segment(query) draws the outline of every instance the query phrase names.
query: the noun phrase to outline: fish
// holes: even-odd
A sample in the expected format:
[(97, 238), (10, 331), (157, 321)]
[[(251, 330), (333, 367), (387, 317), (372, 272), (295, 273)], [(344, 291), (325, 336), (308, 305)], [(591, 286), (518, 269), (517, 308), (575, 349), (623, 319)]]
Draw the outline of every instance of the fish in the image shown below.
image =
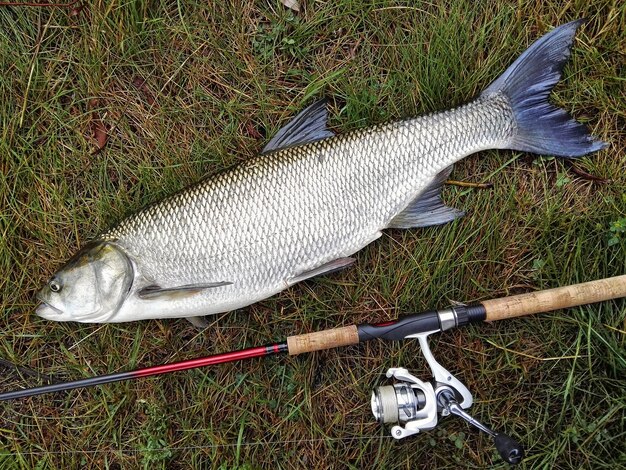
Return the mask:
[(259, 154), (234, 167), (208, 177), (128, 217), (87, 244), (61, 268), (37, 294), (40, 304), (35, 313), (48, 320), (93, 323), (124, 322), (150, 319), (187, 318), (200, 327), (204, 316), (239, 309), (277, 294), (298, 282), (348, 267), (356, 261), (352, 255), (381, 236), (384, 229), (409, 229), (445, 224), (463, 216), (463, 211), (444, 205), (440, 191), (454, 163), (471, 154), (488, 149), (510, 149), (571, 159), (603, 149), (607, 144), (591, 136), (586, 127), (549, 102), (550, 91), (560, 79), (581, 19), (557, 27), (531, 45), (509, 68), (472, 101), (452, 109), (413, 118), (379, 124), (337, 135), (327, 127), (328, 111), (324, 100), (313, 103), (280, 129)]

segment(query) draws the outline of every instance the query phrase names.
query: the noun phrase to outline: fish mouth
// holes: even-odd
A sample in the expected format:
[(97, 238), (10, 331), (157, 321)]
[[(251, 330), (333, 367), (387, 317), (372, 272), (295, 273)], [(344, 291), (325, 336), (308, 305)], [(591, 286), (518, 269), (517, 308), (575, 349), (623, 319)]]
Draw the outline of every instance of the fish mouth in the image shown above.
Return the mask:
[(63, 314), (63, 311), (55, 307), (42, 298), (41, 294), (37, 294), (36, 297), (40, 302), (38, 306), (35, 311), (36, 315), (40, 316), (40, 317), (48, 319), (52, 318), (57, 317)]

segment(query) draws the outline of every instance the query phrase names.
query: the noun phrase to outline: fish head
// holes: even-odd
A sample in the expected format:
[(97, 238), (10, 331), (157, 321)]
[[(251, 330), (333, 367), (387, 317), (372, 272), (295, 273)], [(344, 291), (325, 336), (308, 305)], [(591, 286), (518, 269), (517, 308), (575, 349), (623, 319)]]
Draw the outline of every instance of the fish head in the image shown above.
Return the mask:
[(73, 321), (94, 323), (106, 321), (116, 314), (128, 295), (133, 283), (133, 264), (121, 248), (110, 242), (96, 242), (86, 246), (68, 261), (66, 265), (53, 275), (45, 287), (40, 290), (36, 296), (41, 303), (36, 310), (36, 314), (49, 320), (58, 321)]

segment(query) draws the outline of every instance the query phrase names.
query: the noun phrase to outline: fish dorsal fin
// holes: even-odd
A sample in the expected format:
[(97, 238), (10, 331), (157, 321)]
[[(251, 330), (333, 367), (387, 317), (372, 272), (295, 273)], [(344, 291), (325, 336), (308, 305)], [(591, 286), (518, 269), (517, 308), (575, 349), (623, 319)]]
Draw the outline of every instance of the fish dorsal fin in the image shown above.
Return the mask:
[(354, 263), (356, 260), (353, 258), (345, 257), (347, 258), (339, 258), (308, 271), (302, 273), (294, 277), (287, 280), (287, 284), (291, 286), (299, 282), (319, 275), (332, 273), (333, 272), (338, 271)]
[(441, 191), (443, 184), (448, 177), (452, 170), (452, 165), (438, 174), (430, 185), (402, 211), (392, 219), (387, 228), (399, 228), (401, 229), (423, 227), (444, 224), (464, 215), (464, 212), (444, 205), (441, 199)]
[(293, 146), (312, 142), (334, 136), (333, 132), (327, 129), (328, 112), (327, 111), (327, 99), (322, 99), (312, 104), (302, 111), (286, 125), (280, 129), (277, 133), (263, 149), (261, 154), (265, 154), (277, 150)]
[(219, 282), (205, 283), (191, 284), (168, 288), (164, 288), (157, 285), (152, 285), (142, 288), (138, 293), (139, 297), (145, 300), (161, 298), (168, 299), (182, 298), (196, 294), (207, 289), (211, 289), (233, 284), (231, 282), (221, 281)]

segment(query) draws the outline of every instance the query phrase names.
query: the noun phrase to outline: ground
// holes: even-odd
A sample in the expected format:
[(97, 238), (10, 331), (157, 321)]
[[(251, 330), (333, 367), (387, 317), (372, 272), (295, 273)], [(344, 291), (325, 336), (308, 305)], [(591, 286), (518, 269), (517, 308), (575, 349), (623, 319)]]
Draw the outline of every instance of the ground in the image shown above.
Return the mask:
[[(131, 0), (54, 6), (0, 6), (0, 391), (159, 364), (281, 340), (286, 336), (357, 323), (383, 321), (407, 313), (618, 275), (626, 273), (626, 98), (625, 85), (626, 4), (619, 2), (492, 2), (306, 1), (297, 13), (276, 2), (167, 2)], [(35, 317), (33, 294), (79, 246), (124, 216), (211, 173), (250, 158), (296, 113), (322, 95), (330, 100), (331, 127), (338, 132), (451, 107), (474, 98), (534, 40), (557, 25), (582, 17), (589, 19), (577, 36), (571, 59), (552, 98), (609, 144), (605, 150), (573, 162), (509, 151), (488, 151), (473, 155), (456, 166), (452, 179), (494, 185), (490, 190), (447, 185), (445, 202), (468, 212), (464, 218), (442, 227), (406, 231), (392, 230), (356, 255), (357, 263), (348, 270), (302, 283), (252, 307), (214, 317), (202, 333), (182, 319), (111, 325), (60, 324)], [(489, 438), (457, 419), (446, 419), (438, 429), (397, 443), (371, 416), (368, 398), (388, 367), (401, 366), (428, 378), (415, 341), (377, 342), (294, 357), (269, 358), (0, 404), (0, 467), (5, 468), (414, 468), (502, 467)], [(498, 430), (506, 430), (527, 446), (526, 468), (615, 468), (626, 465), (626, 303), (621, 300), (443, 333), (430, 341), (436, 357), (473, 391), (476, 401), (470, 412)]]

